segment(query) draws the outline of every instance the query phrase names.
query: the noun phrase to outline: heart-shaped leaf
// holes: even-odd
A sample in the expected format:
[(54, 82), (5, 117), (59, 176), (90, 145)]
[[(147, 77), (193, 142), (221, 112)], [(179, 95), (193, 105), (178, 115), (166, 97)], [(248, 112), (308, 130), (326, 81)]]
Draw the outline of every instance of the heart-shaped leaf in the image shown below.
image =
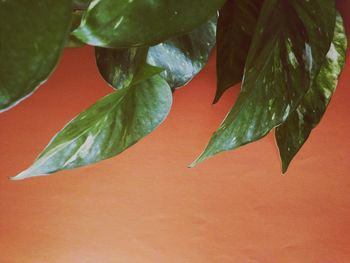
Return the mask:
[(317, 77), (314, 82), (312, 87), (306, 94), (298, 107), (281, 126), (277, 127), (275, 134), (282, 162), (282, 172), (286, 171), (291, 161), (307, 139), (313, 128), (315, 128), (320, 121), (326, 109), (334, 91), (337, 85), (338, 79), (344, 65), (347, 42), (346, 34), (341, 16), (338, 14), (332, 43), (325, 60)]
[(125, 0), (93, 0), (89, 6), (79, 28), (73, 33), (83, 41), (92, 45), (104, 47), (121, 48), (139, 46), (144, 45), (151, 46), (171, 38), (191, 31), (212, 17), (215, 13), (223, 4), (226, 0), (213, 0), (209, 1), (197, 0), (159, 0), (147, 1)]
[(128, 86), (132, 80), (134, 75), (137, 71), (139, 65), (143, 63), (144, 58), (146, 57), (147, 63), (164, 69), (161, 75), (168, 83), (172, 89), (185, 85), (189, 81), (204, 67), (215, 44), (216, 20), (216, 15), (206, 23), (193, 31), (187, 34), (166, 41), (150, 48), (141, 47), (124, 49), (110, 49), (98, 47), (95, 48), (96, 60), (99, 70), (104, 79), (114, 88), (122, 88)]
[(272, 0), (265, 0), (261, 11), (246, 62), (241, 92), (234, 106), (219, 128), (214, 134), (205, 150), (191, 166), (219, 152), (230, 150), (259, 139), (267, 134), (270, 130), (279, 125), (294, 111), (301, 101), (305, 94), (310, 88), (314, 79), (321, 67), (332, 40), (336, 15), (334, 1), (315, 0), (311, 1), (299, 0), (288, 1)]
[(0, 111), (5, 110), (13, 106), (29, 95), (41, 84), (46, 80), (55, 67), (65, 44), (69, 30), (72, 12), (72, 0), (38, 0), (34, 1), (18, 0), (7, 0), (0, 3), (0, 75)]
[(137, 142), (156, 128), (166, 117), (170, 109), (172, 102), (172, 96), (170, 87), (161, 77), (157, 75), (144, 80), (144, 77), (149, 73), (145, 72), (135, 78), (139, 81), (126, 88), (113, 92), (100, 100), (70, 122), (57, 134), (46, 148), (40, 155), (31, 167), (11, 179), (17, 180), (40, 175), (49, 174), (61, 170), (74, 168), (84, 166), (93, 163), (115, 156)]
[(243, 76), (245, 62), (247, 58), (248, 52), (257, 23), (263, 0), (228, 0), (219, 12), (219, 16), (217, 28), (217, 58), (216, 62), (217, 74), (217, 89), (214, 101), (215, 104), (227, 89), (241, 81)]

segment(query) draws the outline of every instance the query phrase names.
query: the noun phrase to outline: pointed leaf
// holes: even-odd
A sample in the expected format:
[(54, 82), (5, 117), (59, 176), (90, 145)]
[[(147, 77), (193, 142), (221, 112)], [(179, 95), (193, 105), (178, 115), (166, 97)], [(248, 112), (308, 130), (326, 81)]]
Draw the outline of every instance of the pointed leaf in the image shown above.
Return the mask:
[(333, 35), (335, 20), (335, 12), (334, 1), (315, 0), (311, 1), (299, 0), (290, 1), (266, 0), (263, 6), (247, 59), (241, 93), (232, 109), (217, 131), (216, 131), (202, 155), (191, 166), (219, 152), (230, 150), (259, 139), (267, 134), (270, 130), (284, 122), (290, 113), (294, 111), (305, 94), (310, 88), (315, 77), (319, 71), (330, 45)]
[(242, 81), (244, 67), (248, 52), (257, 23), (263, 0), (228, 0), (222, 8), (219, 13), (217, 33), (217, 85), (217, 89), (214, 101), (215, 104), (227, 89), (236, 84)]
[(334, 91), (337, 85), (338, 79), (344, 65), (347, 42), (346, 35), (342, 19), (340, 15), (338, 15), (333, 40), (330, 49), (327, 54), (326, 58), (318, 75), (311, 88), (304, 97), (295, 112), (293, 112), (283, 124), (277, 128), (275, 133), (279, 149), (282, 162), (282, 172), (286, 171), (291, 161), (307, 139), (313, 128), (315, 128), (320, 121), (326, 109)]
[(155, 76), (144, 81), (123, 89), (114, 92), (103, 98), (74, 119), (57, 134), (43, 152), (37, 159), (32, 166), (12, 179), (16, 180), (41, 175), (49, 174), (61, 170), (74, 168), (97, 162), (114, 156), (123, 151), (154, 130), (166, 117), (170, 109), (172, 101), (172, 96), (170, 88), (166, 82), (159, 76)]
[(38, 0), (34, 1), (16, 0), (0, 1), (0, 106), (0, 111), (5, 110), (13, 106), (29, 95), (41, 84), (45, 81), (53, 70), (57, 63), (65, 44), (70, 24), (72, 9), (72, 4), (71, 0), (64, 0), (60, 1), (52, 0)]
[(125, 0), (94, 0), (90, 4), (80, 27), (73, 33), (79, 38), (87, 43), (95, 46), (121, 48), (145, 45), (150, 46), (161, 42), (173, 37), (189, 32), (202, 24), (215, 14), (225, 1), (223, 0), (213, 0), (209, 1), (197, 0), (159, 0), (147, 1)]

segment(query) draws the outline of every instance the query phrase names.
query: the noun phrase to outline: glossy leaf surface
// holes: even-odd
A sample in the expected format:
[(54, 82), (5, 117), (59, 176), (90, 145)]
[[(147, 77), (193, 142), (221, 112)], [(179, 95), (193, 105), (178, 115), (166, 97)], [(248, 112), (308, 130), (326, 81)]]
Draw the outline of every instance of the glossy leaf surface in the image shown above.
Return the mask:
[(189, 32), (209, 20), (222, 5), (226, 1), (222, 0), (213, 0), (209, 1), (201, 0), (194, 0), (190, 1), (184, 0), (158, 0), (148, 1), (126, 0), (93, 0), (89, 6), (81, 25), (74, 33), (77, 37), (87, 43), (95, 46), (121, 48), (145, 45), (151, 46), (176, 36)]
[(74, 119), (57, 134), (31, 167), (12, 179), (22, 179), (34, 176), (49, 174), (61, 170), (74, 168), (86, 165), (112, 157), (123, 151), (154, 130), (166, 117), (170, 109), (172, 102), (172, 96), (170, 88), (166, 82), (157, 75), (125, 88), (114, 92), (103, 98)]
[(206, 64), (216, 41), (216, 27), (217, 17), (215, 16), (207, 22), (189, 33), (166, 41), (153, 47), (150, 47), (147, 58), (147, 62), (152, 65), (166, 69), (160, 75), (168, 82), (172, 89), (183, 86), (191, 80)]
[(13, 106), (30, 94), (43, 82), (46, 80), (57, 64), (60, 55), (65, 44), (71, 20), (72, 6), (71, 0), (39, 0), (33, 1), (15, 0), (0, 1), (0, 105), (0, 111), (4, 110)]
[(219, 13), (217, 33), (217, 58), (216, 62), (217, 74), (217, 89), (214, 101), (216, 103), (227, 89), (236, 84), (242, 81), (245, 63), (247, 58), (248, 52), (256, 26), (263, 0), (228, 0), (222, 8)]
[(215, 44), (216, 20), (216, 15), (206, 23), (188, 34), (168, 40), (162, 43), (148, 49), (143, 47), (124, 49), (111, 49), (96, 47), (95, 50), (97, 64), (100, 72), (104, 79), (113, 87), (118, 88), (122, 88), (129, 85), (139, 65), (142, 64), (146, 56), (147, 63), (164, 69), (161, 75), (168, 83), (172, 89), (185, 85), (189, 81), (204, 67), (207, 62), (212, 49)]
[(131, 83), (140, 65), (144, 63), (148, 52), (148, 48), (142, 47), (138, 48), (116, 49), (112, 49), (97, 47), (95, 47), (95, 53), (96, 61), (98, 68), (99, 72), (106, 82), (110, 84), (114, 88), (123, 88), (128, 87)]
[(342, 19), (338, 14), (336, 26), (332, 43), (321, 69), (311, 89), (305, 95), (295, 112), (290, 115), (286, 121), (281, 126), (277, 127), (275, 134), (282, 162), (282, 172), (286, 171), (291, 161), (307, 139), (312, 130), (320, 121), (326, 109), (334, 91), (337, 85), (338, 79), (344, 65), (347, 41)]
[(219, 128), (214, 134), (204, 152), (192, 165), (197, 163), (219, 152), (230, 150), (259, 139), (264, 136), (272, 129), (285, 121), (289, 114), (294, 111), (305, 94), (310, 88), (315, 77), (318, 73), (328, 50), (332, 39), (335, 21), (335, 9), (333, 1), (316, 0), (312, 1), (297, 0), (291, 1), (265, 0), (262, 8), (251, 46), (250, 47), (245, 68), (241, 92), (234, 106)]

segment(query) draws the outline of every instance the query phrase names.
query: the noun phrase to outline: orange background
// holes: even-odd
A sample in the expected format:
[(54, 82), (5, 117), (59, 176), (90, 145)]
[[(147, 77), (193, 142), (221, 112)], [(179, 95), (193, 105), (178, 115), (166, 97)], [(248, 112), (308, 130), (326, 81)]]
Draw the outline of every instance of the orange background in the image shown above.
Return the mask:
[[(216, 263), (251, 262), (350, 262), (350, 144), (349, 135), (350, 67), (349, 60), (340, 80), (338, 89), (323, 120), (292, 164), (286, 176), (281, 176), (278, 155), (272, 135), (235, 151), (221, 154), (192, 169), (185, 168), (201, 151), (212, 133), (219, 124), (237, 96), (238, 88), (230, 90), (216, 106), (210, 106), (215, 90), (215, 64), (213, 56), (207, 67), (187, 86), (175, 93), (173, 110), (163, 125), (136, 145), (117, 157), (89, 167), (61, 172), (51, 176), (13, 182), (7, 179), (28, 166), (58, 130), (74, 116), (111, 90), (98, 75), (94, 61), (92, 48), (66, 50), (59, 66), (50, 79), (31, 97), (13, 109), (0, 115), (0, 170), (0, 263), (7, 263), (130, 263)], [(342, 9), (350, 26), (350, 10), (343, 1)]]

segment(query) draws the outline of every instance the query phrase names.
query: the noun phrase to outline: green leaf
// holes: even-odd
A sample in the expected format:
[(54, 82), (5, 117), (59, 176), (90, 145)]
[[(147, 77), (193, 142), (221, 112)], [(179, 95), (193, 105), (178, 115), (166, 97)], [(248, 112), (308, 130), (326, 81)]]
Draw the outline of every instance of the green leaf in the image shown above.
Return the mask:
[(0, 34), (0, 111), (5, 110), (13, 106), (29, 95), (41, 84), (46, 80), (55, 67), (57, 63), (65, 44), (71, 20), (72, 8), (72, 4), (71, 0), (38, 0), (34, 1), (18, 0), (7, 0), (5, 1), (0, 1), (0, 17), (1, 21)]
[(74, 119), (57, 134), (46, 148), (40, 155), (31, 167), (13, 178), (15, 180), (41, 175), (49, 174), (61, 170), (74, 168), (94, 163), (115, 156), (137, 142), (156, 128), (166, 117), (170, 109), (172, 101), (172, 96), (170, 88), (166, 82), (159, 76), (154, 76), (144, 81), (139, 82), (129, 87), (114, 92), (103, 98)]
[(347, 44), (346, 34), (341, 16), (338, 14), (333, 40), (329, 51), (318, 75), (314, 82), (312, 87), (306, 94), (298, 107), (281, 126), (277, 127), (275, 134), (282, 162), (282, 171), (285, 172), (293, 158), (300, 149), (309, 136), (313, 128), (315, 128), (320, 121), (336, 88), (339, 76), (345, 63), (345, 56)]
[(284, 122), (290, 113), (294, 111), (310, 87), (322, 64), (331, 42), (333, 35), (335, 20), (335, 10), (334, 1), (315, 0), (311, 1), (299, 0), (289, 1), (265, 0), (260, 15), (247, 58), (241, 92), (234, 106), (219, 128), (214, 134), (205, 150), (191, 166), (219, 152), (230, 150), (259, 139), (267, 134), (270, 130)]
[(226, 0), (213, 0), (209, 1), (197, 0), (159, 0), (147, 1), (125, 0), (95, 0), (90, 3), (81, 25), (74, 33), (78, 38), (91, 45), (104, 47), (121, 48), (146, 45), (151, 46), (176, 36), (189, 32), (209, 20), (222, 5)]
[(217, 74), (217, 89), (214, 101), (215, 104), (227, 89), (241, 81), (243, 76), (244, 68), (249, 49), (255, 29), (263, 1), (264, 0), (228, 0), (220, 11), (219, 16), (217, 30), (217, 58), (216, 62)]
[(155, 46), (148, 48), (142, 47), (123, 49), (112, 49), (97, 47), (95, 48), (96, 60), (99, 70), (103, 78), (114, 88), (122, 88), (128, 86), (131, 82), (135, 73), (146, 57), (147, 63), (165, 70), (160, 74), (168, 83), (172, 89), (185, 85), (189, 81), (204, 67), (215, 44), (216, 16), (207, 22), (188, 34), (168, 40)]
[(122, 49), (112, 49), (97, 47), (95, 47), (95, 53), (96, 61), (98, 68), (99, 72), (106, 82), (110, 84), (114, 88), (124, 88), (129, 86), (133, 79), (140, 66), (143, 65), (147, 55), (148, 49), (147, 47), (132, 48)]
[[(72, 14), (72, 19), (70, 27), (70, 32), (73, 32), (79, 25), (80, 24), (83, 13), (83, 11), (81, 10), (74, 10)], [(71, 34), (69, 34), (69, 36), (67, 40), (66, 47), (71, 48), (81, 47), (85, 45), (85, 43), (80, 40), (73, 35)]]
[(147, 58), (147, 62), (152, 65), (166, 69), (160, 74), (169, 84), (172, 89), (183, 86), (191, 80), (206, 64), (212, 49), (215, 45), (215, 41), (217, 16), (213, 16), (209, 21), (187, 34), (171, 39), (152, 47), (150, 47)]
[(150, 65), (144, 62), (139, 68), (137, 72), (134, 76), (132, 80), (131, 85), (135, 85), (146, 80), (155, 75), (159, 75), (164, 69)]

